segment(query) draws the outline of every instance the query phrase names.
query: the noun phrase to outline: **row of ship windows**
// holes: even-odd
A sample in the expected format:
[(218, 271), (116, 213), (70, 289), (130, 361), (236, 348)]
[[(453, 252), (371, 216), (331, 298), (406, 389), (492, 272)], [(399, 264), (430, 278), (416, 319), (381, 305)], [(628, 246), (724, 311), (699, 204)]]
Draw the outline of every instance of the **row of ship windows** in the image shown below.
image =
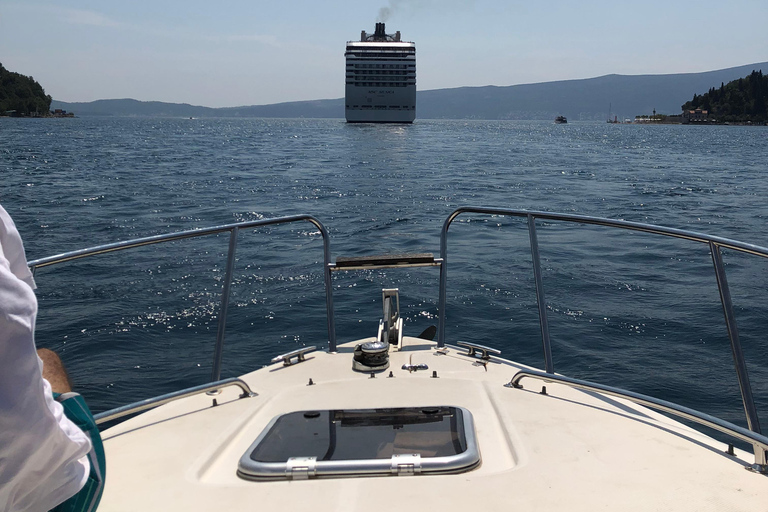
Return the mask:
[(346, 45), (345, 47), (347, 51), (377, 51), (400, 52), (408, 52), (415, 53), (415, 46), (410, 46), (400, 47), (388, 45), (372, 45), (362, 46), (350, 45)]
[(356, 74), (346, 74), (346, 79), (348, 80), (355, 79), (353, 80), (382, 81), (397, 81), (414, 80), (416, 77), (415, 73), (412, 73), (408, 75), (403, 74), (396, 76), (382, 76), (378, 74), (366, 75), (364, 76)]
[(415, 110), (415, 106), (407, 106), (385, 105), (378, 105), (374, 106), (370, 105), (351, 105), (347, 104), (346, 108), (370, 109), (379, 110)]
[(346, 49), (347, 52), (359, 52), (363, 53), (376, 52), (396, 53), (415, 54), (415, 47), (399, 47), (399, 48), (376, 46), (361, 47), (351, 46), (347, 46)]
[(395, 75), (400, 76), (415, 75), (415, 70), (408, 71), (402, 70), (397, 71), (381, 70), (347, 70), (347, 75), (350, 76), (373, 75)]
[(391, 81), (387, 82), (387, 81), (375, 82), (373, 81), (367, 82), (348, 80), (344, 83), (348, 85), (365, 86), (367, 85), (372, 86), (397, 87), (402, 87), (416, 84), (416, 79), (408, 81), (396, 81), (398, 82)]
[(389, 88), (394, 87), (398, 87), (415, 86), (415, 81), (406, 83), (404, 82), (357, 82), (347, 81), (345, 85), (353, 85), (357, 87), (385, 87)]
[(361, 52), (346, 52), (344, 57), (358, 57), (373, 58), (377, 57), (386, 58), (406, 58), (411, 55), (415, 55), (415, 51), (410, 53), (411, 54), (391, 52), (387, 53)]
[(348, 78), (345, 82), (347, 84), (363, 85), (367, 84), (375, 86), (375, 85), (380, 84), (383, 86), (405, 86), (411, 84), (415, 84), (416, 82), (415, 78), (410, 80), (406, 80), (390, 81), (371, 79), (369, 77), (368, 81), (354, 80)]
[(415, 64), (359, 64), (347, 63), (347, 67), (353, 67), (357, 69), (402, 69), (415, 68)]
[[(349, 58), (345, 61), (348, 68), (355, 67), (371, 69), (382, 69), (415, 68), (415, 60), (407, 59), (361, 59)], [(398, 62), (404, 64), (381, 64), (384, 62)], [(376, 62), (374, 64), (369, 62)]]

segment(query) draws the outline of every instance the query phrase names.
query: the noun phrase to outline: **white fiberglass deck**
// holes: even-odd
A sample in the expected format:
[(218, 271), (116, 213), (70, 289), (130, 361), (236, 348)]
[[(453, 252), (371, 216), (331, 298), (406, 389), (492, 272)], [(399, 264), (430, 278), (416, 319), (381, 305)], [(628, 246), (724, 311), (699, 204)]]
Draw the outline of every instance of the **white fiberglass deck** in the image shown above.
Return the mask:
[[(239, 389), (228, 388), (216, 397), (219, 405), (211, 408), (212, 397), (203, 394), (174, 402), (148, 412), (103, 432), (108, 468), (106, 487), (100, 510), (343, 510), (388, 511), (396, 507), (436, 510), (673, 510), (678, 511), (767, 510), (768, 476), (744, 470), (752, 461), (752, 454), (736, 450), (735, 457), (725, 454), (726, 446), (657, 413), (627, 402), (550, 383), (544, 396), (539, 381), (523, 380), (524, 390), (504, 387), (521, 366), (494, 358), (485, 365), (450, 346), (446, 354), (437, 354), (434, 343), (414, 338), (405, 338), (403, 351), (390, 351), (390, 369), (373, 377), (351, 370), (353, 343), (340, 346), (338, 353), (311, 352), (304, 362), (285, 367), (278, 363), (242, 377), (259, 396), (238, 399)], [(398, 476), (271, 481), (249, 481), (236, 476), (238, 460), (274, 416), (299, 410), (420, 406), (449, 405), (467, 408), (473, 415), (482, 462), (479, 467), (463, 474)], [(427, 364), (429, 369), (410, 373), (400, 368), (404, 364)]]

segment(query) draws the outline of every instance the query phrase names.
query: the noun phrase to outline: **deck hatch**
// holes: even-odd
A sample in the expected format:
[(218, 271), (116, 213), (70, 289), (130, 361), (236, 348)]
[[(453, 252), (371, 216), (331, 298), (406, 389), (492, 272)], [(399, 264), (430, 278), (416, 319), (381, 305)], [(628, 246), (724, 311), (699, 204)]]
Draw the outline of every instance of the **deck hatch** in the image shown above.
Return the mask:
[[(241, 457), (237, 474), (246, 479), (297, 479), (340, 476), (406, 475), (437, 473), (456, 473), (470, 470), (479, 464), (480, 456), (471, 413), (467, 409), (451, 406), (428, 406), (422, 407), (301, 411), (292, 412), (274, 418)], [(297, 464), (297, 461), (311, 461), (311, 464)]]

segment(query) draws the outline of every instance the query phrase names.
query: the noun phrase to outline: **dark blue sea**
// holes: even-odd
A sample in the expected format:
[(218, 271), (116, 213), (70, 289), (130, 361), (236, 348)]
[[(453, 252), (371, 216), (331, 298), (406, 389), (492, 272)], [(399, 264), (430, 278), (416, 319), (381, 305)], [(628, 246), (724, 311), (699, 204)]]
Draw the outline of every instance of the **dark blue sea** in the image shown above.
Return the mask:
[[(23, 236), (29, 260), (90, 246), (173, 231), (302, 213), (312, 214), (328, 226), (333, 257), (410, 252), (438, 252), (442, 221), (457, 207), (475, 205), (586, 214), (699, 231), (768, 246), (768, 130), (760, 127), (712, 126), (657, 126), (505, 121), (418, 121), (412, 125), (348, 125), (340, 120), (80, 118), (72, 119), (0, 119), (0, 202), (13, 216)], [(538, 231), (555, 371), (673, 400), (743, 425), (745, 421), (710, 255), (706, 245), (643, 234), (540, 221)], [(75, 384), (96, 412), (210, 379), (228, 237), (222, 235), (110, 254), (39, 270), (36, 276), (40, 308), (36, 343), (61, 353)], [(241, 232), (227, 326), (222, 376), (234, 376), (266, 365), (273, 356), (304, 345), (327, 345), (320, 234), (312, 224), (302, 223)], [(520, 219), (463, 214), (449, 230), (447, 342), (470, 341), (502, 349), (503, 356), (542, 368), (543, 360), (527, 230)], [(433, 268), (335, 273), (333, 288), (339, 342), (375, 335), (381, 308), (381, 287), (399, 287), (406, 334), (416, 335), (437, 321), (438, 271)], [(726, 267), (753, 388), (764, 424), (768, 426), (768, 261), (725, 251)]]

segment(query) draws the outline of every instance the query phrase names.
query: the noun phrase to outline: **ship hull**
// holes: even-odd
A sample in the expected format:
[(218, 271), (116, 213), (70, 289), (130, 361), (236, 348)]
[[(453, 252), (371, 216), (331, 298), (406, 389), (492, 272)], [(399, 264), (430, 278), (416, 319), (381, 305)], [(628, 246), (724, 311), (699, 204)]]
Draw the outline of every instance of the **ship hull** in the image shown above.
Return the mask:
[(368, 122), (377, 123), (412, 123), (415, 118), (416, 92), (415, 86), (392, 88), (369, 88), (352, 85), (346, 85), (346, 104), (345, 115), (347, 122), (354, 123)]

